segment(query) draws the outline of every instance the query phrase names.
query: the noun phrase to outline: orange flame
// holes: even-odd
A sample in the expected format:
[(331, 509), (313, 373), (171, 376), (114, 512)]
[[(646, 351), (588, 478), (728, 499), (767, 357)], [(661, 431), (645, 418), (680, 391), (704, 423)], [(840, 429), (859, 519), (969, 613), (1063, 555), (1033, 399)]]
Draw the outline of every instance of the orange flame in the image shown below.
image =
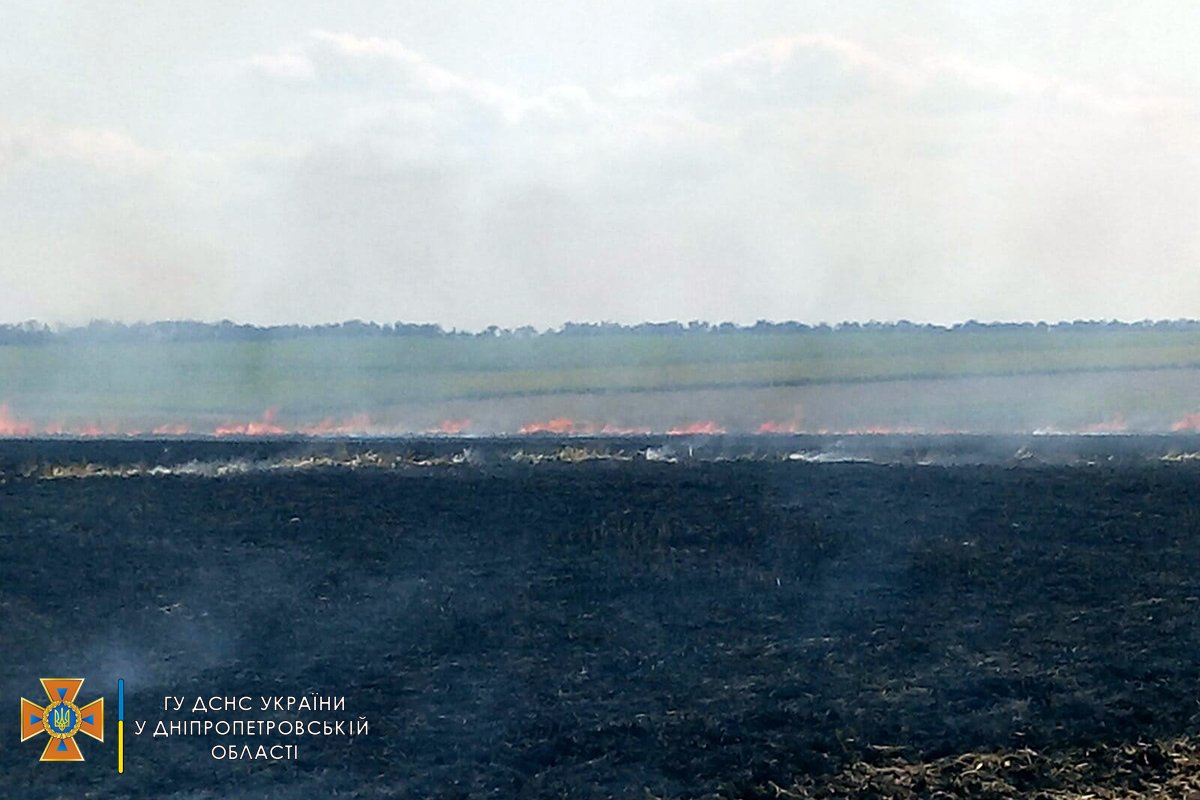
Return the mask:
[(10, 413), (9, 407), (5, 404), (0, 404), (0, 436), (11, 437), (26, 437), (32, 435), (34, 430), (30, 423), (17, 419)]
[(278, 408), (270, 407), (265, 411), (261, 420), (238, 424), (233, 424), (217, 427), (214, 431), (214, 436), (261, 436), (280, 435), (288, 433), (286, 429), (276, 424), (275, 419)]
[[(1200, 413), (1188, 413), (1183, 417), (1172, 425), (1172, 431), (1178, 432), (1195, 431), (1200, 431)], [(2, 415), (0, 415), (0, 420), (2, 420)]]
[(440, 422), (436, 428), (432, 429), (429, 433), (437, 434), (452, 435), (462, 434), (470, 428), (472, 424), (471, 419), (445, 419)]
[(372, 424), (368, 414), (360, 413), (339, 421), (333, 418), (325, 418), (317, 423), (300, 427), (298, 431), (303, 434), (313, 436), (350, 435), (358, 435), (371, 433)]
[(116, 424), (111, 424), (104, 426), (97, 422), (88, 422), (70, 432), (81, 437), (94, 438), (117, 435), (121, 432), (119, 428)]
[[(40, 430), (34, 430), (32, 425), (29, 425), (30, 435), (57, 436), (91, 438), (108, 437), (122, 435), (136, 436), (138, 432), (123, 432), (118, 424), (112, 422), (105, 424), (94, 421), (69, 425), (61, 420), (48, 424)], [(0, 414), (0, 435), (4, 432), (3, 414)]]
[(518, 430), (520, 434), (552, 433), (557, 434), (588, 434), (596, 432), (596, 426), (590, 423), (576, 421), (566, 417), (557, 417), (547, 421), (530, 423), (523, 426)]
[(714, 421), (708, 420), (709, 421), (696, 422), (681, 426), (670, 428), (667, 432), (668, 435), (715, 435), (724, 434), (727, 430)]

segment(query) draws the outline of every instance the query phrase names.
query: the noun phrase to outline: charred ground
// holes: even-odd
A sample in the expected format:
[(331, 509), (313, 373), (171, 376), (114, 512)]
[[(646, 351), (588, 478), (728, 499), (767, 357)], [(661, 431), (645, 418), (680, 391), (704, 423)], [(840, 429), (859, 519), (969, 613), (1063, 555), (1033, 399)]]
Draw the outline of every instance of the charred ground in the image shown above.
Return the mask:
[[(208, 756), (213, 739), (129, 737), (126, 776), (115, 775), (113, 743), (85, 745), (89, 763), (46, 768), (33, 742), (0, 747), (3, 784), (37, 786), (42, 798), (114, 793), (132, 797), (467, 796), (600, 797), (774, 794), (773, 784), (815, 794), (857, 773), (894, 763), (944, 765), (966, 753), (1015, 753), (1005, 784), (1023, 793), (1071, 789), (1054, 754), (1078, 759), (1197, 732), (1200, 682), (1200, 515), (1193, 504), (1200, 469), (1188, 463), (1102, 466), (935, 466), (746, 461), (678, 463), (596, 461), (529, 465), (506, 462), (382, 470), (321, 469), (224, 477), (174, 476), (48, 480), (22, 466), (47, 446), (101, 461), (133, 443), (9, 443), (0, 490), (0, 686), (7, 698), (36, 697), (38, 676), (86, 674), (90, 691), (112, 695), (117, 676), (128, 682), (127, 719), (163, 719), (162, 695), (321, 693), (346, 696), (347, 715), (370, 718), (368, 737), (305, 739), (296, 762), (216, 762)], [(1169, 772), (1169, 750), (1106, 776), (1110, 788), (1145, 789)], [(229, 458), (265, 443), (175, 443)]]

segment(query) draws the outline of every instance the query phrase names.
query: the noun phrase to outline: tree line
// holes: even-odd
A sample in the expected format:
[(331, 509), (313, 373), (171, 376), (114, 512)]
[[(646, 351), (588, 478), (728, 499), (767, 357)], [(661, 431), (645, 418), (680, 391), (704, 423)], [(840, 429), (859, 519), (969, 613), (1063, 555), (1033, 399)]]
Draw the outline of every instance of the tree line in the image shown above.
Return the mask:
[(494, 325), (478, 331), (448, 330), (437, 324), (400, 322), (378, 323), (359, 320), (313, 325), (292, 324), (264, 326), (231, 322), (168, 321), (128, 323), (98, 320), (79, 326), (53, 326), (35, 321), (0, 325), (0, 345), (63, 342), (88, 342), (261, 341), (312, 338), (419, 337), (434, 338), (530, 338), (542, 336), (587, 337), (633, 335), (715, 335), (745, 333), (807, 333), (816, 335), (855, 331), (929, 331), (933, 332), (1012, 331), (1168, 330), (1181, 331), (1200, 330), (1198, 319), (1126, 321), (1110, 320), (1081, 320), (1054, 322), (982, 322), (971, 320), (947, 326), (903, 320), (806, 324), (798, 321), (759, 321), (745, 326), (730, 322), (674, 321), (627, 324), (608, 322), (568, 322), (559, 327), (540, 331), (532, 326), (509, 328)]

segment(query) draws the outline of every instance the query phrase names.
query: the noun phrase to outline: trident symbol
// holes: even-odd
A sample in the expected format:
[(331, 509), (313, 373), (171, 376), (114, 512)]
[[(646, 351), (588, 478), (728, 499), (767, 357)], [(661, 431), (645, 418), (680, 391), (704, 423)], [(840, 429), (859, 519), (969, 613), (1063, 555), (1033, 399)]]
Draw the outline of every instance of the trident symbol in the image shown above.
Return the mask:
[(41, 761), (83, 761), (84, 757), (76, 740), (78, 732), (102, 742), (104, 737), (104, 701), (102, 697), (79, 707), (75, 703), (84, 680), (80, 678), (42, 678), (41, 684), (50, 703), (45, 708), (24, 698), (21, 699), (21, 742), (42, 734), (48, 734), (48, 740), (41, 757)]

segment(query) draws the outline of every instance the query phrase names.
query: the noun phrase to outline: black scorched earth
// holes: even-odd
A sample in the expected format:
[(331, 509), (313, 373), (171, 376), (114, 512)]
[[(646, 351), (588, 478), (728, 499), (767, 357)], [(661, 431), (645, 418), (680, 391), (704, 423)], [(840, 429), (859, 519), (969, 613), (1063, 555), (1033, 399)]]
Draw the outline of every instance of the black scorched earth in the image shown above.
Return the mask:
[[(0, 751), (4, 796), (177, 798), (452, 797), (1185, 797), (1200, 786), (1200, 533), (1198, 441), (1177, 439), (821, 440), (791, 437), (772, 442), (554, 439), (404, 442), (9, 441), (0, 447), (0, 688), (14, 715)], [(156, 720), (188, 719), (195, 696), (344, 695), (346, 712), (298, 715), (370, 721), (367, 736), (260, 737), (250, 744), (297, 744), (297, 759), (279, 761), (215, 760), (211, 748), (248, 737), (151, 736)], [(86, 676), (84, 695), (108, 698), (107, 740), (83, 742), (84, 764), (39, 764), (42, 743), (17, 741), (17, 698), (39, 699), (38, 677)], [(126, 774), (116, 774), (116, 678), (126, 680)], [(166, 695), (188, 698), (182, 713), (162, 710)]]

